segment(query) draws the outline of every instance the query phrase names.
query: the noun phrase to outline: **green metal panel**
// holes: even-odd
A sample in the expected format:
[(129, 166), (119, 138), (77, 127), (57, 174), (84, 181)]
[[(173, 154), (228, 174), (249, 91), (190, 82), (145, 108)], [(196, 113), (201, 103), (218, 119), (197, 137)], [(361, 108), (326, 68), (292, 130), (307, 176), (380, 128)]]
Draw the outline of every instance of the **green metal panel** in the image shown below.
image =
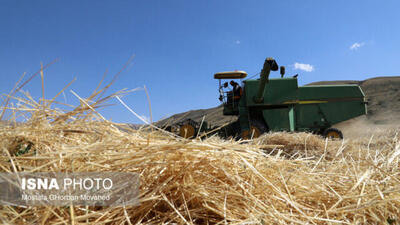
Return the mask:
[(302, 104), (296, 106), (296, 130), (301, 131), (317, 131), (322, 127), (330, 126), (327, 123), (323, 113), (320, 107), (321, 104)]
[(245, 93), (240, 100), (239, 105), (239, 118), (238, 118), (241, 130), (249, 130), (249, 114), (248, 116), (249, 111), (246, 102), (246, 93)]
[(298, 92), (299, 100), (316, 100), (331, 99), (335, 99), (340, 100), (340, 98), (361, 98), (365, 97), (359, 86), (355, 85), (328, 85), (324, 86), (320, 85), (322, 86), (306, 86), (300, 87), (298, 88)]
[[(270, 79), (265, 87), (264, 94), (264, 100), (261, 104), (262, 105), (268, 104), (269, 105), (282, 104), (283, 102), (290, 101), (297, 99), (297, 78), (280, 78), (278, 79)], [(245, 83), (245, 90), (247, 106), (259, 106), (260, 104), (255, 103), (253, 99), (257, 92), (259, 84), (259, 80), (247, 80)]]
[[(279, 78), (277, 79), (270, 79), (265, 88), (263, 101), (260, 103), (254, 103), (254, 97), (257, 93), (259, 85), (259, 80), (249, 80), (245, 81), (244, 95), (240, 101), (239, 110), (239, 115), (240, 125), (242, 130), (249, 129), (249, 116), (261, 114), (271, 131), (319, 131), (335, 124), (361, 115), (366, 114), (366, 106), (364, 103), (364, 94), (359, 86), (355, 85), (343, 85), (309, 86), (298, 87), (297, 78)], [(259, 112), (251, 112), (255, 110)]]
[(364, 94), (359, 86), (355, 85), (332, 85), (328, 86), (311, 86), (299, 87), (298, 93), (299, 95), (299, 104), (297, 107), (297, 124), (298, 130), (317, 130), (321, 128), (325, 128), (337, 123), (362, 115), (366, 114), (366, 106), (364, 103)]
[(288, 108), (284, 108), (282, 109), (275, 109), (263, 110), (263, 116), (268, 126), (271, 131), (291, 131), (290, 126), (289, 113), (290, 109)]
[(289, 109), (289, 114), (288, 112), (289, 116), (288, 114), (289, 118), (289, 123), (290, 131), (294, 131), (295, 129), (295, 113), (294, 106), (291, 106)]
[(363, 115), (366, 113), (365, 104), (359, 101), (352, 101), (348, 102), (335, 102), (323, 104), (319, 104), (327, 120), (331, 125), (350, 119), (358, 116)]
[(306, 130), (311, 131), (317, 131), (321, 128), (326, 128), (343, 121), (362, 115), (366, 114), (366, 108), (365, 104), (360, 101), (355, 101), (341, 102), (333, 102), (314, 104), (300, 104), (296, 106), (297, 130), (304, 131)]

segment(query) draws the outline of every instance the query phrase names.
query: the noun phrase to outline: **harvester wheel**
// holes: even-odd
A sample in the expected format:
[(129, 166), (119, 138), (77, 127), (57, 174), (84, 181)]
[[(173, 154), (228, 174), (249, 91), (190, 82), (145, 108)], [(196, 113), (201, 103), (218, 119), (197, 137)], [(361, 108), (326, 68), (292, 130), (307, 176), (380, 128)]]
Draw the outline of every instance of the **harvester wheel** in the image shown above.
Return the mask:
[(263, 134), (264, 133), (268, 131), (268, 127), (261, 121), (257, 120), (254, 120), (250, 122), (250, 128), (251, 129), (242, 131), (241, 135), (242, 139), (246, 139), (257, 138)]
[(335, 128), (330, 128), (326, 129), (323, 133), (323, 135), (325, 138), (334, 139), (343, 139), (343, 135), (341, 131), (339, 129)]
[(194, 136), (195, 134), (195, 129), (192, 125), (188, 124), (183, 124), (185, 125), (180, 126), (179, 133), (180, 136), (186, 138), (190, 138)]

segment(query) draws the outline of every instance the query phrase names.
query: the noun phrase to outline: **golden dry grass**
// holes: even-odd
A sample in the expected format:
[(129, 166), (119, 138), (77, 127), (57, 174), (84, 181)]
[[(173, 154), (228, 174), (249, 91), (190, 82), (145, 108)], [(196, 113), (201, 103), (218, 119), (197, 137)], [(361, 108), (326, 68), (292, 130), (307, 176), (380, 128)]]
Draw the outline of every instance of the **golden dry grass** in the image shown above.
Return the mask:
[[(136, 172), (140, 174), (140, 205), (123, 208), (73, 206), (69, 207), (24, 207), (0, 206), (0, 221), (4, 224), (164, 224), (170, 223), (187, 224), (375, 224), (400, 223), (400, 185), (399, 178), (400, 143), (396, 130), (370, 138), (339, 141), (325, 140), (318, 136), (305, 133), (271, 133), (245, 144), (231, 140), (224, 140), (214, 137), (203, 140), (186, 140), (160, 131), (120, 129), (120, 125), (105, 120), (94, 110), (113, 95), (93, 101), (101, 92), (95, 91), (93, 95), (81, 101), (81, 105), (66, 113), (52, 108), (49, 100), (37, 102), (28, 95), (19, 99), (23, 104), (14, 110), (16, 115), (23, 113), (29, 119), (25, 123), (0, 127), (0, 172), (33, 171), (67, 171), (71, 172), (96, 171), (117, 171)], [(264, 145), (284, 145), (282, 149), (264, 150)], [(32, 148), (27, 152), (19, 152), (29, 144)]]

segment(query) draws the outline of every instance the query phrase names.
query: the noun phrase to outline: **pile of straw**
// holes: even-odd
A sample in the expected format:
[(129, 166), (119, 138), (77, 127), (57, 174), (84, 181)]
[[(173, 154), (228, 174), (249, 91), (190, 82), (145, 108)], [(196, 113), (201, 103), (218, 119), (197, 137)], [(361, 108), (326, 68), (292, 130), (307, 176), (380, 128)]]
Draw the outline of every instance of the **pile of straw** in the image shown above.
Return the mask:
[[(34, 101), (30, 96), (17, 99), (23, 104), (17, 108), (6, 106), (3, 110), (14, 110), (16, 116), (21, 113), (27, 117), (27, 122), (13, 124), (13, 116), (8, 124), (0, 127), (0, 172), (33, 171), (67, 171), (71, 172), (116, 171), (137, 172), (140, 176), (140, 205), (125, 207), (92, 207), (80, 206), (58, 207), (26, 207), (0, 206), (0, 223), (5, 224), (158, 224), (166, 223), (191, 224), (383, 224), (395, 224), (400, 222), (400, 184), (399, 177), (400, 143), (396, 133), (364, 140), (330, 141), (311, 134), (301, 133), (272, 133), (246, 143), (212, 137), (204, 140), (186, 140), (156, 129), (121, 129), (119, 125), (106, 120), (94, 110), (102, 103), (115, 95), (97, 99), (100, 93), (95, 91), (93, 95), (81, 101), (81, 105), (66, 113), (51, 107), (51, 100)], [(264, 151), (263, 146), (273, 144), (285, 146)]]

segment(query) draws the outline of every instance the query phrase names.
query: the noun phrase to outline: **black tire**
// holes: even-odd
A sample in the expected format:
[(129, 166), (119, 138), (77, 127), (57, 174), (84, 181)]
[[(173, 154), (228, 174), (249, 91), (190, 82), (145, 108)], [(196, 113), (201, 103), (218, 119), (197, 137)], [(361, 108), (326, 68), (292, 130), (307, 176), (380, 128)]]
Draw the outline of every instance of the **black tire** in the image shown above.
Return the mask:
[(181, 137), (189, 139), (194, 137), (196, 134), (196, 128), (192, 126), (192, 125), (188, 123), (188, 124), (181, 125), (179, 129), (179, 136), (181, 136)]
[(335, 128), (328, 128), (323, 132), (323, 136), (326, 138), (333, 139), (343, 139), (343, 134), (339, 129)]
[(250, 121), (250, 130), (248, 131), (242, 131), (241, 134), (241, 138), (243, 139), (247, 139), (256, 138), (269, 131), (268, 127), (263, 121), (254, 119)]

